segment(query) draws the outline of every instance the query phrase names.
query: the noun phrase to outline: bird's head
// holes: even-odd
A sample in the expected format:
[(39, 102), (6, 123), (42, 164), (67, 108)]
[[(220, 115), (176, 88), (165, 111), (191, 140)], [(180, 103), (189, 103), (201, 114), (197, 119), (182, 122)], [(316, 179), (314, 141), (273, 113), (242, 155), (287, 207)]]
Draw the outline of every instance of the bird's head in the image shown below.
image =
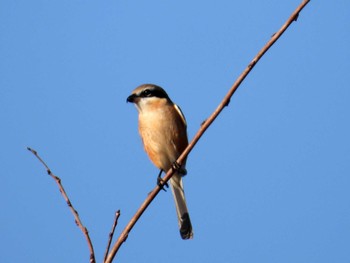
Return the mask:
[(153, 84), (143, 84), (132, 91), (132, 94), (127, 98), (127, 102), (129, 102), (134, 103), (138, 110), (139, 111), (141, 111), (146, 108), (156, 106), (162, 104), (168, 103), (172, 103), (169, 97), (163, 88)]

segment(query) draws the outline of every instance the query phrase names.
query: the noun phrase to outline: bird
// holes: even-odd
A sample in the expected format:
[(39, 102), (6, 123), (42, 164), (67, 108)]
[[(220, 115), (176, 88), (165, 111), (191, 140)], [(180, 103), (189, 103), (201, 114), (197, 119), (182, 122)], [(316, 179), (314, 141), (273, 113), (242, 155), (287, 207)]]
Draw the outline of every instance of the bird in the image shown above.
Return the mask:
[(181, 238), (185, 240), (193, 238), (193, 231), (185, 197), (182, 177), (187, 174), (186, 167), (186, 160), (184, 160), (180, 167), (176, 162), (177, 159), (188, 145), (187, 130), (187, 125), (186, 120), (179, 106), (174, 104), (164, 89), (154, 84), (144, 84), (139, 86), (132, 91), (131, 95), (127, 97), (127, 102), (134, 103), (138, 112), (138, 128), (143, 144), (145, 151), (152, 162), (156, 167), (160, 169), (158, 179), (162, 180), (160, 176), (163, 171), (166, 172), (171, 168), (176, 168), (174, 173), (169, 181), (174, 198)]

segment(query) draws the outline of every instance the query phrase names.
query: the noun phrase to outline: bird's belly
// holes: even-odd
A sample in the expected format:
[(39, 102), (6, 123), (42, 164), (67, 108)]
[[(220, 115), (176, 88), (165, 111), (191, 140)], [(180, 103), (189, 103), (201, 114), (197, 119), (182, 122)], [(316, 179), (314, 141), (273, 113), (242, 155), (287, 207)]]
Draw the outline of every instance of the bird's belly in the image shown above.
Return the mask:
[(178, 154), (171, 140), (172, 136), (172, 130), (173, 125), (169, 125), (165, 122), (169, 121), (157, 115), (155, 120), (151, 119), (155, 116), (148, 116), (148, 118), (144, 118), (140, 123), (139, 131), (144, 145), (144, 148), (149, 157), (156, 167), (165, 171), (170, 170), (171, 165), (177, 158)]

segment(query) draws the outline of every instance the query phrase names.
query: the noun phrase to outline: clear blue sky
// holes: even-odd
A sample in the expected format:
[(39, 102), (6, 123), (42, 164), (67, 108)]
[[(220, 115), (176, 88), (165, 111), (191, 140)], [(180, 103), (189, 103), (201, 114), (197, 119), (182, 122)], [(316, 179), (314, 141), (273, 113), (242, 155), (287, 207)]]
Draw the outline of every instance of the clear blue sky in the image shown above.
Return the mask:
[[(273, 33), (282, 25), (301, 0), (235, 1), (78, 1), (0, 0), (0, 104), (1, 138), (0, 165), (1, 173), (0, 262), (88, 262), (88, 248), (53, 180), (47, 176), (41, 164), (26, 150), (27, 145), (36, 149), (62, 181), (90, 234), (95, 247), (97, 261), (101, 262), (115, 211), (120, 208), (122, 212), (117, 232), (119, 233), (155, 184), (157, 171), (143, 151), (137, 131), (137, 111), (125, 101), (132, 89), (143, 83), (155, 83), (165, 88), (173, 100), (180, 105), (187, 119), (189, 138), (193, 137), (202, 122), (216, 107), (236, 78)], [(171, 192), (162, 192), (142, 217), (117, 255), (118, 262), (174, 262), (307, 263), (350, 262), (350, 87), (350, 2), (346, 0), (332, 1), (311, 1), (299, 18), (263, 58), (233, 97), (230, 104), (210, 128), (190, 155), (188, 162), (188, 176), (183, 180), (195, 234), (193, 241), (180, 240)]]

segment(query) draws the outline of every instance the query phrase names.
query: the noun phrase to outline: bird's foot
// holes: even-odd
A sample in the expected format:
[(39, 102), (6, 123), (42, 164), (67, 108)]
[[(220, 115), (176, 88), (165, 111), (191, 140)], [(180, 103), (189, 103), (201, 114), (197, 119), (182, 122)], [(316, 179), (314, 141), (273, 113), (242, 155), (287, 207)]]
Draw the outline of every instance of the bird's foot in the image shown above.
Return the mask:
[(172, 168), (178, 173), (182, 176), (188, 175), (187, 174), (187, 170), (179, 165), (176, 161), (172, 164)]
[(161, 175), (163, 171), (161, 169), (160, 172), (157, 178), (157, 184), (160, 188), (166, 192), (166, 188), (165, 190), (164, 186), (167, 188), (169, 188), (169, 184), (167, 182), (163, 182), (165, 181), (161, 178)]

